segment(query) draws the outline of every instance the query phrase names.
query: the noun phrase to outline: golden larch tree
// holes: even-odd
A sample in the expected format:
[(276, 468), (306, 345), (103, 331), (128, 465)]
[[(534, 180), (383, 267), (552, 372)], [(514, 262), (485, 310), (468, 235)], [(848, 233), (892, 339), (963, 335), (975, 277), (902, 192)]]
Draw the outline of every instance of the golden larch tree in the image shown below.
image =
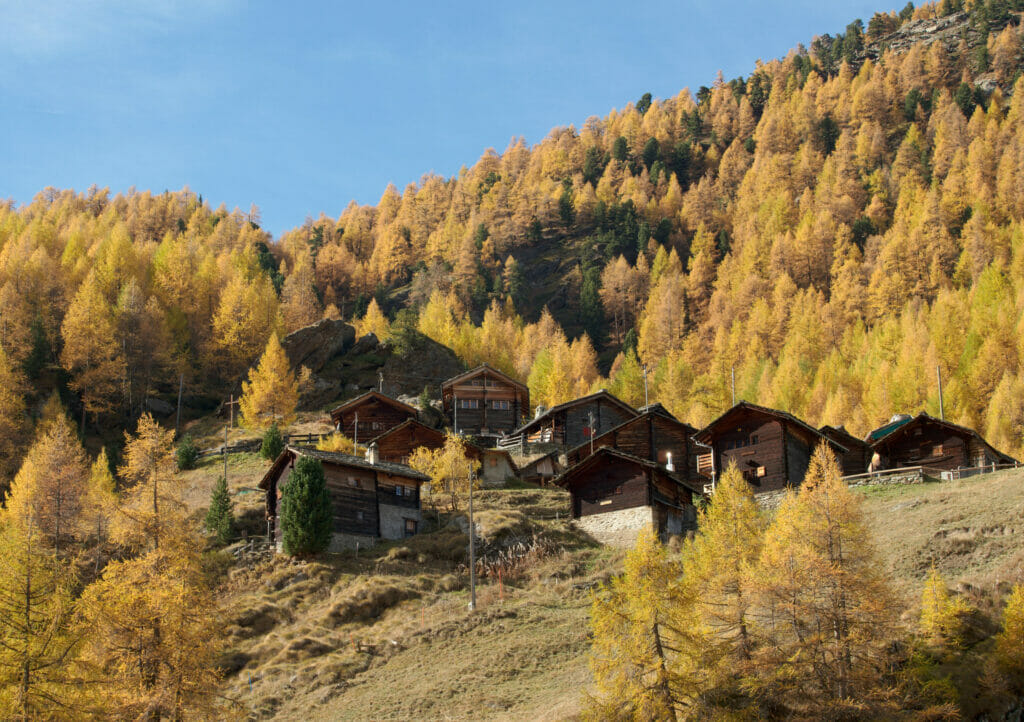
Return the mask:
[(242, 384), (243, 395), (240, 401), (241, 419), (244, 426), (253, 429), (268, 428), (273, 422), (285, 427), (294, 420), (299, 396), (299, 380), (292, 371), (287, 357), (276, 335), (272, 334), (257, 367), (250, 371), (249, 380)]

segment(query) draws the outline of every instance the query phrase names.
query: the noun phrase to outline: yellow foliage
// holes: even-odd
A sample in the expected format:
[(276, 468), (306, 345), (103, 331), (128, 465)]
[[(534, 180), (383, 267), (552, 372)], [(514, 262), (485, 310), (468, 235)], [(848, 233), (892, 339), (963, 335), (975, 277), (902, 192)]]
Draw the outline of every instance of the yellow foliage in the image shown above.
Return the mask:
[(430, 490), (432, 495), (440, 496), (444, 494), (448, 494), (450, 507), (453, 511), (459, 508), (461, 500), (469, 493), (469, 477), (473, 478), (473, 489), (481, 488), (482, 482), (478, 473), (481, 465), (479, 461), (472, 458), (468, 452), (469, 445), (462, 436), (449, 432), (442, 448), (433, 450), (426, 447), (417, 447), (409, 458), (409, 466), (425, 474), (431, 478)]
[(272, 334), (257, 367), (249, 372), (249, 381), (242, 383), (243, 394), (240, 401), (241, 421), (244, 426), (253, 429), (263, 429), (276, 422), (280, 426), (286, 426), (294, 420), (299, 396), (299, 381), (292, 371), (287, 357), (276, 336)]
[(316, 449), (321, 451), (351, 454), (355, 454), (354, 441), (340, 432), (334, 432), (319, 439), (316, 445)]

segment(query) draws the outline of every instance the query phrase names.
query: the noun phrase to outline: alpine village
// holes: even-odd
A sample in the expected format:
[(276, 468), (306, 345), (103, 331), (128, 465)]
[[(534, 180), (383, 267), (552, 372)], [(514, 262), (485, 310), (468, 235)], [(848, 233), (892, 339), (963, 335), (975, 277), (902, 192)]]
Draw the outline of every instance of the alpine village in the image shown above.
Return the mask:
[(662, 99), (647, 94), (579, 127), (557, 127), (535, 146), (518, 138), (451, 177), (434, 175), (272, 237), (257, 211), (217, 209), (193, 191), (42, 190), (29, 204), (0, 203), (0, 718), (26, 720), (1021, 720), (1024, 713), (1024, 180), (1024, 4), (1019, 0), (945, 0), (874, 14), (733, 77)]

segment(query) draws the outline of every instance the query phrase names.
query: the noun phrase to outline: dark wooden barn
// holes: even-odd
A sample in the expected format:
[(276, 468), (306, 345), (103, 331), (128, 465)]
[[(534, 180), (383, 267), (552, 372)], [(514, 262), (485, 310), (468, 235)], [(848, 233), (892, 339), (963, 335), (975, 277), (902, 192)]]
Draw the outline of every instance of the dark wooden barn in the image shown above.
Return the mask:
[(446, 436), (444, 432), (425, 425), (415, 419), (408, 419), (371, 440), (377, 444), (379, 458), (384, 461), (407, 464), (410, 456), (417, 448), (424, 447), (432, 450), (441, 448), (445, 445)]
[(651, 461), (608, 447), (602, 447), (560, 475), (555, 483), (569, 491), (571, 499), (571, 516), (590, 534), (603, 543), (630, 544), (642, 527), (649, 526), (662, 535), (683, 533), (696, 528), (696, 511), (694, 499), (700, 495), (681, 475)]
[(636, 410), (606, 391), (601, 390), (595, 393), (557, 405), (539, 414), (515, 432), (526, 444), (549, 443), (564, 448), (573, 448), (595, 436), (599, 435), (638, 415)]
[(872, 453), (869, 444), (847, 432), (843, 426), (836, 427), (825, 425), (818, 430), (830, 439), (846, 448), (847, 452), (838, 458), (844, 475), (855, 475), (867, 472), (871, 459)]
[(1016, 460), (994, 448), (972, 429), (941, 420), (921, 412), (916, 416), (902, 415), (896, 416), (887, 424), (871, 432), (865, 441), (870, 444), (872, 453), (871, 470), (879, 470), (917, 466), (921, 466), (939, 470), (948, 470), (996, 465), (1016, 464)]
[(813, 450), (821, 443), (828, 443), (839, 459), (849, 450), (809, 425), (788, 413), (743, 401), (738, 403), (695, 435), (694, 439), (711, 448), (705, 449), (698, 462), (700, 475), (711, 482), (716, 478), (734, 461), (757, 493), (798, 486), (803, 482)]
[(308, 456), (318, 459), (322, 464), (334, 511), (334, 536), (331, 549), (351, 548), (358, 544), (365, 548), (379, 539), (400, 539), (416, 533), (422, 520), (420, 486), (430, 478), (404, 465), (374, 459), (375, 446), (368, 449), (367, 458), (339, 453), (318, 451), (312, 448), (287, 446), (258, 484), (265, 493), (267, 519), (274, 538), (280, 543), (280, 530), (277, 520), (280, 500), (298, 456)]
[(417, 409), (377, 391), (373, 390), (356, 397), (331, 410), (330, 415), (335, 428), (348, 437), (362, 444), (401, 424), (407, 419), (417, 419)]
[(699, 430), (679, 421), (659, 403), (642, 409), (640, 414), (585, 442), (566, 452), (569, 466), (577, 464), (590, 455), (591, 451), (607, 446), (664, 466), (671, 462), (676, 472), (684, 478), (693, 480), (697, 478), (697, 459), (701, 450), (691, 439)]
[(449, 379), (442, 384), (442, 402), (445, 415), (457, 432), (477, 436), (497, 436), (513, 431), (529, 413), (529, 391), (526, 385), (487, 365), (484, 364), (453, 378)]

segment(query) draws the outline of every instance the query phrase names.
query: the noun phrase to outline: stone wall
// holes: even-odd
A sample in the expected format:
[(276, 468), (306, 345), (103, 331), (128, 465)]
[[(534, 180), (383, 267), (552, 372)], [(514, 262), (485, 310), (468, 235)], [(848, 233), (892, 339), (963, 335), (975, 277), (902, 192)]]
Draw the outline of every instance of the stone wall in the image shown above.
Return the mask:
[(385, 539), (405, 539), (405, 519), (414, 519), (417, 523), (417, 531), (422, 526), (422, 515), (419, 509), (389, 505), (385, 503), (380, 503), (379, 508), (381, 537)]
[[(870, 475), (858, 475), (846, 478), (848, 486), (853, 487), (884, 485), (918, 484), (923, 482), (925, 476), (922, 470), (914, 469), (897, 473), (888, 474), (884, 472)], [(775, 510), (779, 505), (787, 490), (783, 489), (755, 495), (755, 499), (762, 509)]]
[(339, 533), (334, 533), (330, 544), (327, 551), (334, 553), (356, 549), (358, 544), (358, 549), (367, 549), (375, 545), (378, 541), (375, 537), (362, 535)]
[(654, 519), (653, 508), (649, 506), (642, 506), (580, 517), (576, 522), (577, 526), (586, 532), (597, 541), (608, 546), (624, 547), (632, 547), (635, 543), (638, 531), (645, 527), (653, 527)]

